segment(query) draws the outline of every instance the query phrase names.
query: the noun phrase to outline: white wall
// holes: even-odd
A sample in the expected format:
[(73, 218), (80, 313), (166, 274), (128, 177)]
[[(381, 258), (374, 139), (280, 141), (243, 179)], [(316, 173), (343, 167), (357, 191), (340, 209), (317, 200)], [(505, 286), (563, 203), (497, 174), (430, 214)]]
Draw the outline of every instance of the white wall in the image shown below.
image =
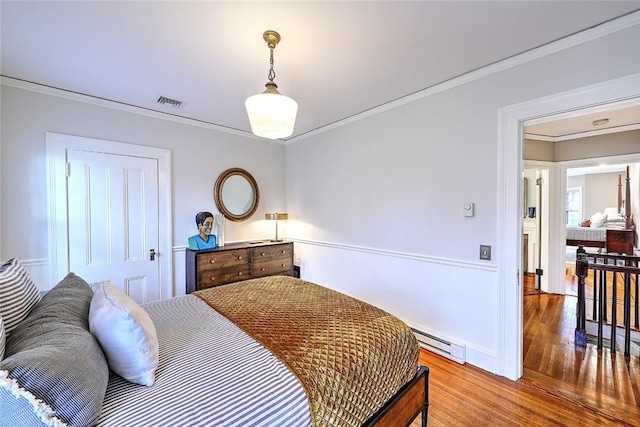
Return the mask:
[[(585, 199), (585, 217), (589, 217), (597, 212), (603, 212), (605, 208), (610, 207), (617, 208), (618, 200), (618, 181), (619, 173), (604, 173), (602, 174), (590, 174), (585, 176), (585, 190), (587, 191), (582, 194)], [(624, 200), (624, 182), (623, 180), (622, 195)]]
[[(620, 173), (616, 172), (614, 173), (600, 173), (572, 176), (567, 178), (567, 187), (582, 187), (583, 215), (583, 219), (586, 219), (598, 212), (602, 213), (606, 207), (611, 207), (616, 208), (618, 201), (618, 177)], [(623, 182), (623, 199), (624, 197), (624, 180)]]
[[(501, 108), (640, 72), (640, 53), (637, 48), (640, 29), (636, 26), (442, 91), (430, 91), (427, 97), (296, 142), (286, 147), (288, 209), (290, 216), (288, 234), (299, 238), (298, 250), (303, 264), (302, 275), (375, 304), (397, 315), (413, 326), (467, 344), (468, 361), (493, 372), (498, 370), (498, 309), (501, 292), (498, 281), (502, 266), (493, 261), (478, 261), (479, 244), (492, 245), (495, 260), (500, 251), (518, 252), (518, 248), (498, 247), (498, 171), (500, 154), (498, 143), (498, 113)], [(476, 202), (476, 217), (462, 217), (463, 201)]]
[(203, 210), (217, 212), (213, 197), (213, 188), (217, 176), (227, 168), (240, 167), (250, 172), (257, 181), (261, 197), (257, 212), (247, 221), (239, 223), (227, 221), (225, 239), (229, 241), (272, 237), (273, 225), (264, 220), (264, 213), (284, 209), (285, 202), (284, 146), (273, 142), (235, 135), (210, 129), (157, 118), (6, 85), (2, 87), (1, 109), (2, 113), (0, 192), (2, 199), (1, 209), (0, 247), (3, 258), (16, 257), (26, 264), (40, 288), (46, 289), (53, 285), (48, 283), (49, 256), (45, 158), (45, 135), (47, 131), (170, 149), (172, 154), (172, 199), (174, 262), (174, 275), (177, 289), (184, 288), (184, 250), (188, 237), (196, 232), (194, 217), (197, 212)]
[(595, 158), (619, 155), (632, 154), (640, 152), (640, 130), (628, 131), (576, 139), (553, 143), (554, 151), (554, 161), (565, 161), (578, 159)]

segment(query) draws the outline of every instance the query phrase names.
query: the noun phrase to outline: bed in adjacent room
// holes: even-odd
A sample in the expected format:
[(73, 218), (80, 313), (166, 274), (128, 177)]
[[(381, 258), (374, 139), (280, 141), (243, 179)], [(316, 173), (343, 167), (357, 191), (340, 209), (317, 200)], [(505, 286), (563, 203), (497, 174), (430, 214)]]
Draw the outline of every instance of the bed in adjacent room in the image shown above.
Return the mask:
[(620, 175), (618, 181), (618, 206), (606, 208), (601, 212), (594, 213), (588, 220), (584, 220), (580, 226), (566, 226), (566, 246), (579, 246), (597, 248), (608, 253), (624, 253), (630, 255), (634, 255), (635, 235), (635, 225), (631, 215), (629, 166), (627, 168), (625, 183), (624, 198), (623, 197), (622, 180)]
[[(94, 292), (81, 278), (71, 274), (34, 304), (32, 297), (18, 322), (12, 318), (3, 359), (0, 351), (0, 425), (94, 425), (105, 426), (210, 425), (317, 426), (408, 425), (421, 413), (425, 426), (428, 404), (428, 368), (418, 366), (419, 348), (411, 329), (397, 318), (373, 306), (318, 285), (288, 276), (273, 276), (234, 283), (140, 306), (106, 281)], [(0, 301), (3, 296), (0, 277)]]

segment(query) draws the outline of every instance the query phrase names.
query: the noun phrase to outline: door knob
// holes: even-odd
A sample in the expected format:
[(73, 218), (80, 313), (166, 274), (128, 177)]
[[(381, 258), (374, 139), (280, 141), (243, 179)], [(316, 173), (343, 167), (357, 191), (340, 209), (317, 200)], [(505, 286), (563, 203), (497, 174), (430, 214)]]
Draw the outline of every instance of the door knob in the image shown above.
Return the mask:
[(150, 249), (150, 261), (154, 261), (155, 259), (156, 253), (155, 249)]

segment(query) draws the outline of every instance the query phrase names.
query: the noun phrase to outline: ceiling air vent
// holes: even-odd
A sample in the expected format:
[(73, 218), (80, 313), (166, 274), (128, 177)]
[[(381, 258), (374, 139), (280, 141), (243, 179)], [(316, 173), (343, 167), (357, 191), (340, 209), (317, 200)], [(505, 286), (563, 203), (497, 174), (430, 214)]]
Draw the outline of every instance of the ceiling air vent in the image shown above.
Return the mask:
[(157, 103), (158, 103), (176, 108), (177, 108), (181, 107), (182, 103), (182, 101), (177, 100), (173, 99), (163, 96), (159, 96), (158, 100), (157, 98)]

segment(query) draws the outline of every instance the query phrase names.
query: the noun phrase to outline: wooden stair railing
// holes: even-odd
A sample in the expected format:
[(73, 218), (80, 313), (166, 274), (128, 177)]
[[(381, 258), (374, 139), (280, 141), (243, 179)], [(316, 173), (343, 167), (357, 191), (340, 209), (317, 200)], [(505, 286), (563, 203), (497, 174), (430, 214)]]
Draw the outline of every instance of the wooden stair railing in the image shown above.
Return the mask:
[(631, 339), (632, 281), (635, 300), (633, 306), (635, 322), (634, 327), (638, 330), (639, 323), (638, 314), (639, 310), (638, 293), (638, 277), (640, 273), (640, 257), (636, 256), (603, 254), (587, 254), (581, 246), (577, 251), (576, 272), (578, 279), (577, 323), (575, 333), (575, 345), (586, 347), (587, 343), (586, 322), (586, 279), (590, 269), (593, 273), (593, 313), (592, 320), (598, 322), (597, 333), (597, 350), (603, 350), (603, 325), (607, 322), (608, 300), (607, 290), (609, 278), (611, 281), (611, 321), (610, 352), (617, 352), (616, 334), (618, 322), (617, 313), (618, 295), (617, 297), (618, 278), (621, 278), (623, 289), (623, 306), (624, 348), (624, 356), (629, 358)]

